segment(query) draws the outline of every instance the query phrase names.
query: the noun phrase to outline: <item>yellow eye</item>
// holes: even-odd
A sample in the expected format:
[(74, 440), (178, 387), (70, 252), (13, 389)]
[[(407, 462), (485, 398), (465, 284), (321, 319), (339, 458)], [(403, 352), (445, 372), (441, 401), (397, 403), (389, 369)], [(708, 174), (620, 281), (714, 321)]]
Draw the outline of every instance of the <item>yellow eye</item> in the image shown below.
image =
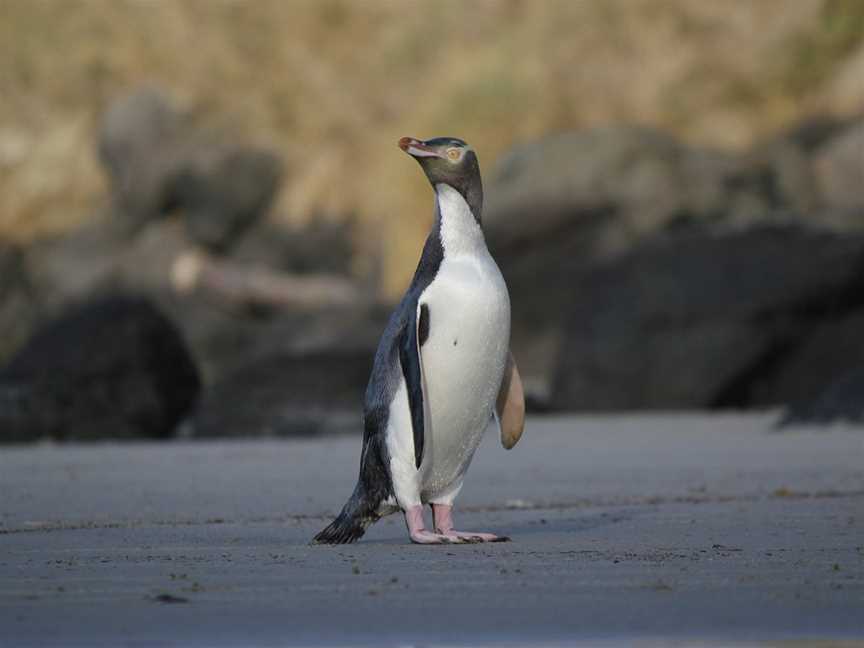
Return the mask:
[(460, 153), (458, 149), (450, 149), (447, 151), (447, 155), (450, 160), (455, 161), (459, 159), (460, 157)]

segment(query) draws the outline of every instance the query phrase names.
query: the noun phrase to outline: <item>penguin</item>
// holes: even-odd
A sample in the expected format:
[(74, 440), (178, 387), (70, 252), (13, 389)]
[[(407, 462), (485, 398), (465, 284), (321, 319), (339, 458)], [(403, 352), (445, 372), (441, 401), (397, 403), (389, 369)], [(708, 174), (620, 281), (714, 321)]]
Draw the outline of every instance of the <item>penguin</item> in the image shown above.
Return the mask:
[[(383, 516), (402, 511), (411, 541), (420, 544), (445, 544), (507, 541), (506, 537), (490, 533), (457, 531), (453, 528), (452, 507), (486, 426), (493, 417), (498, 424), (503, 447), (511, 449), (523, 434), (525, 406), (521, 379), (510, 348), (510, 298), (504, 279), (486, 245), (481, 224), (483, 190), (478, 158), (474, 150), (460, 138), (440, 137), (426, 141), (404, 136), (398, 146), (418, 162), (434, 190), (435, 218), (410, 285), (390, 318), (377, 348), (364, 401), (364, 427), (359, 479), (350, 498), (334, 521), (313, 538), (314, 544), (341, 544), (356, 542), (370, 525)], [(426, 504), (431, 506), (434, 526), (427, 530), (422, 513)]]

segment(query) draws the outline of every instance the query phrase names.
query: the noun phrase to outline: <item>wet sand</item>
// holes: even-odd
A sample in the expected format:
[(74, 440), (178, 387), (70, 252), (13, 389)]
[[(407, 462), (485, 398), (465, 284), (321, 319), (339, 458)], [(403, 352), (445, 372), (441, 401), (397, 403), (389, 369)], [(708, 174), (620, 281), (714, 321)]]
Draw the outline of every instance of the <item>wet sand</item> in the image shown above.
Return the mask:
[(430, 547), (409, 545), (402, 521), (394, 516), (381, 521), (356, 545), (334, 547), (308, 546), (308, 541), (342, 505), (357, 475), (358, 438), (19, 447), (0, 447), (0, 646), (48, 645), (115, 646), (328, 645), (410, 646), (577, 645), (683, 642), (748, 644), (793, 639), (864, 639), (864, 428), (771, 430), (772, 415), (652, 414), (532, 419), (519, 447), (505, 452), (490, 433), (477, 454), (455, 513), (458, 528), (509, 534), (512, 543)]

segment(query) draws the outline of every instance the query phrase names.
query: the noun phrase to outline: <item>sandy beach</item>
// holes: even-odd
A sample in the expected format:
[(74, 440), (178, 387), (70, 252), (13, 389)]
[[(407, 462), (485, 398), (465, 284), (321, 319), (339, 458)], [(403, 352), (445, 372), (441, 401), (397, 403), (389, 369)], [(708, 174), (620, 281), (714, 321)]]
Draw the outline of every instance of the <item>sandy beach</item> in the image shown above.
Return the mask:
[(403, 646), (574, 645), (688, 642), (715, 644), (864, 638), (864, 429), (851, 427), (774, 431), (775, 414), (670, 414), (532, 418), (520, 446), (507, 453), (489, 431), (474, 461), (456, 513), (458, 526), (510, 535), (512, 543), (431, 547), (410, 545), (401, 518), (382, 519), (356, 546), (309, 546), (309, 539), (340, 507), (356, 479), (359, 438), (127, 444), (9, 446), (0, 455), (0, 646), (106, 646), (336, 645)]

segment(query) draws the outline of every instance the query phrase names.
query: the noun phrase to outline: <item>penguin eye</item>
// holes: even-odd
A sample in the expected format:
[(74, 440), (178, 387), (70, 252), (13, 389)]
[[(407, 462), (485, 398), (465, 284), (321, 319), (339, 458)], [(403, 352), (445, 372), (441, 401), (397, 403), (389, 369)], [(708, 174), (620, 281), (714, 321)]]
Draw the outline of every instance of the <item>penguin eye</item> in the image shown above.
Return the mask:
[(452, 161), (458, 160), (461, 156), (460, 150), (453, 148), (448, 149), (446, 153), (448, 158)]

